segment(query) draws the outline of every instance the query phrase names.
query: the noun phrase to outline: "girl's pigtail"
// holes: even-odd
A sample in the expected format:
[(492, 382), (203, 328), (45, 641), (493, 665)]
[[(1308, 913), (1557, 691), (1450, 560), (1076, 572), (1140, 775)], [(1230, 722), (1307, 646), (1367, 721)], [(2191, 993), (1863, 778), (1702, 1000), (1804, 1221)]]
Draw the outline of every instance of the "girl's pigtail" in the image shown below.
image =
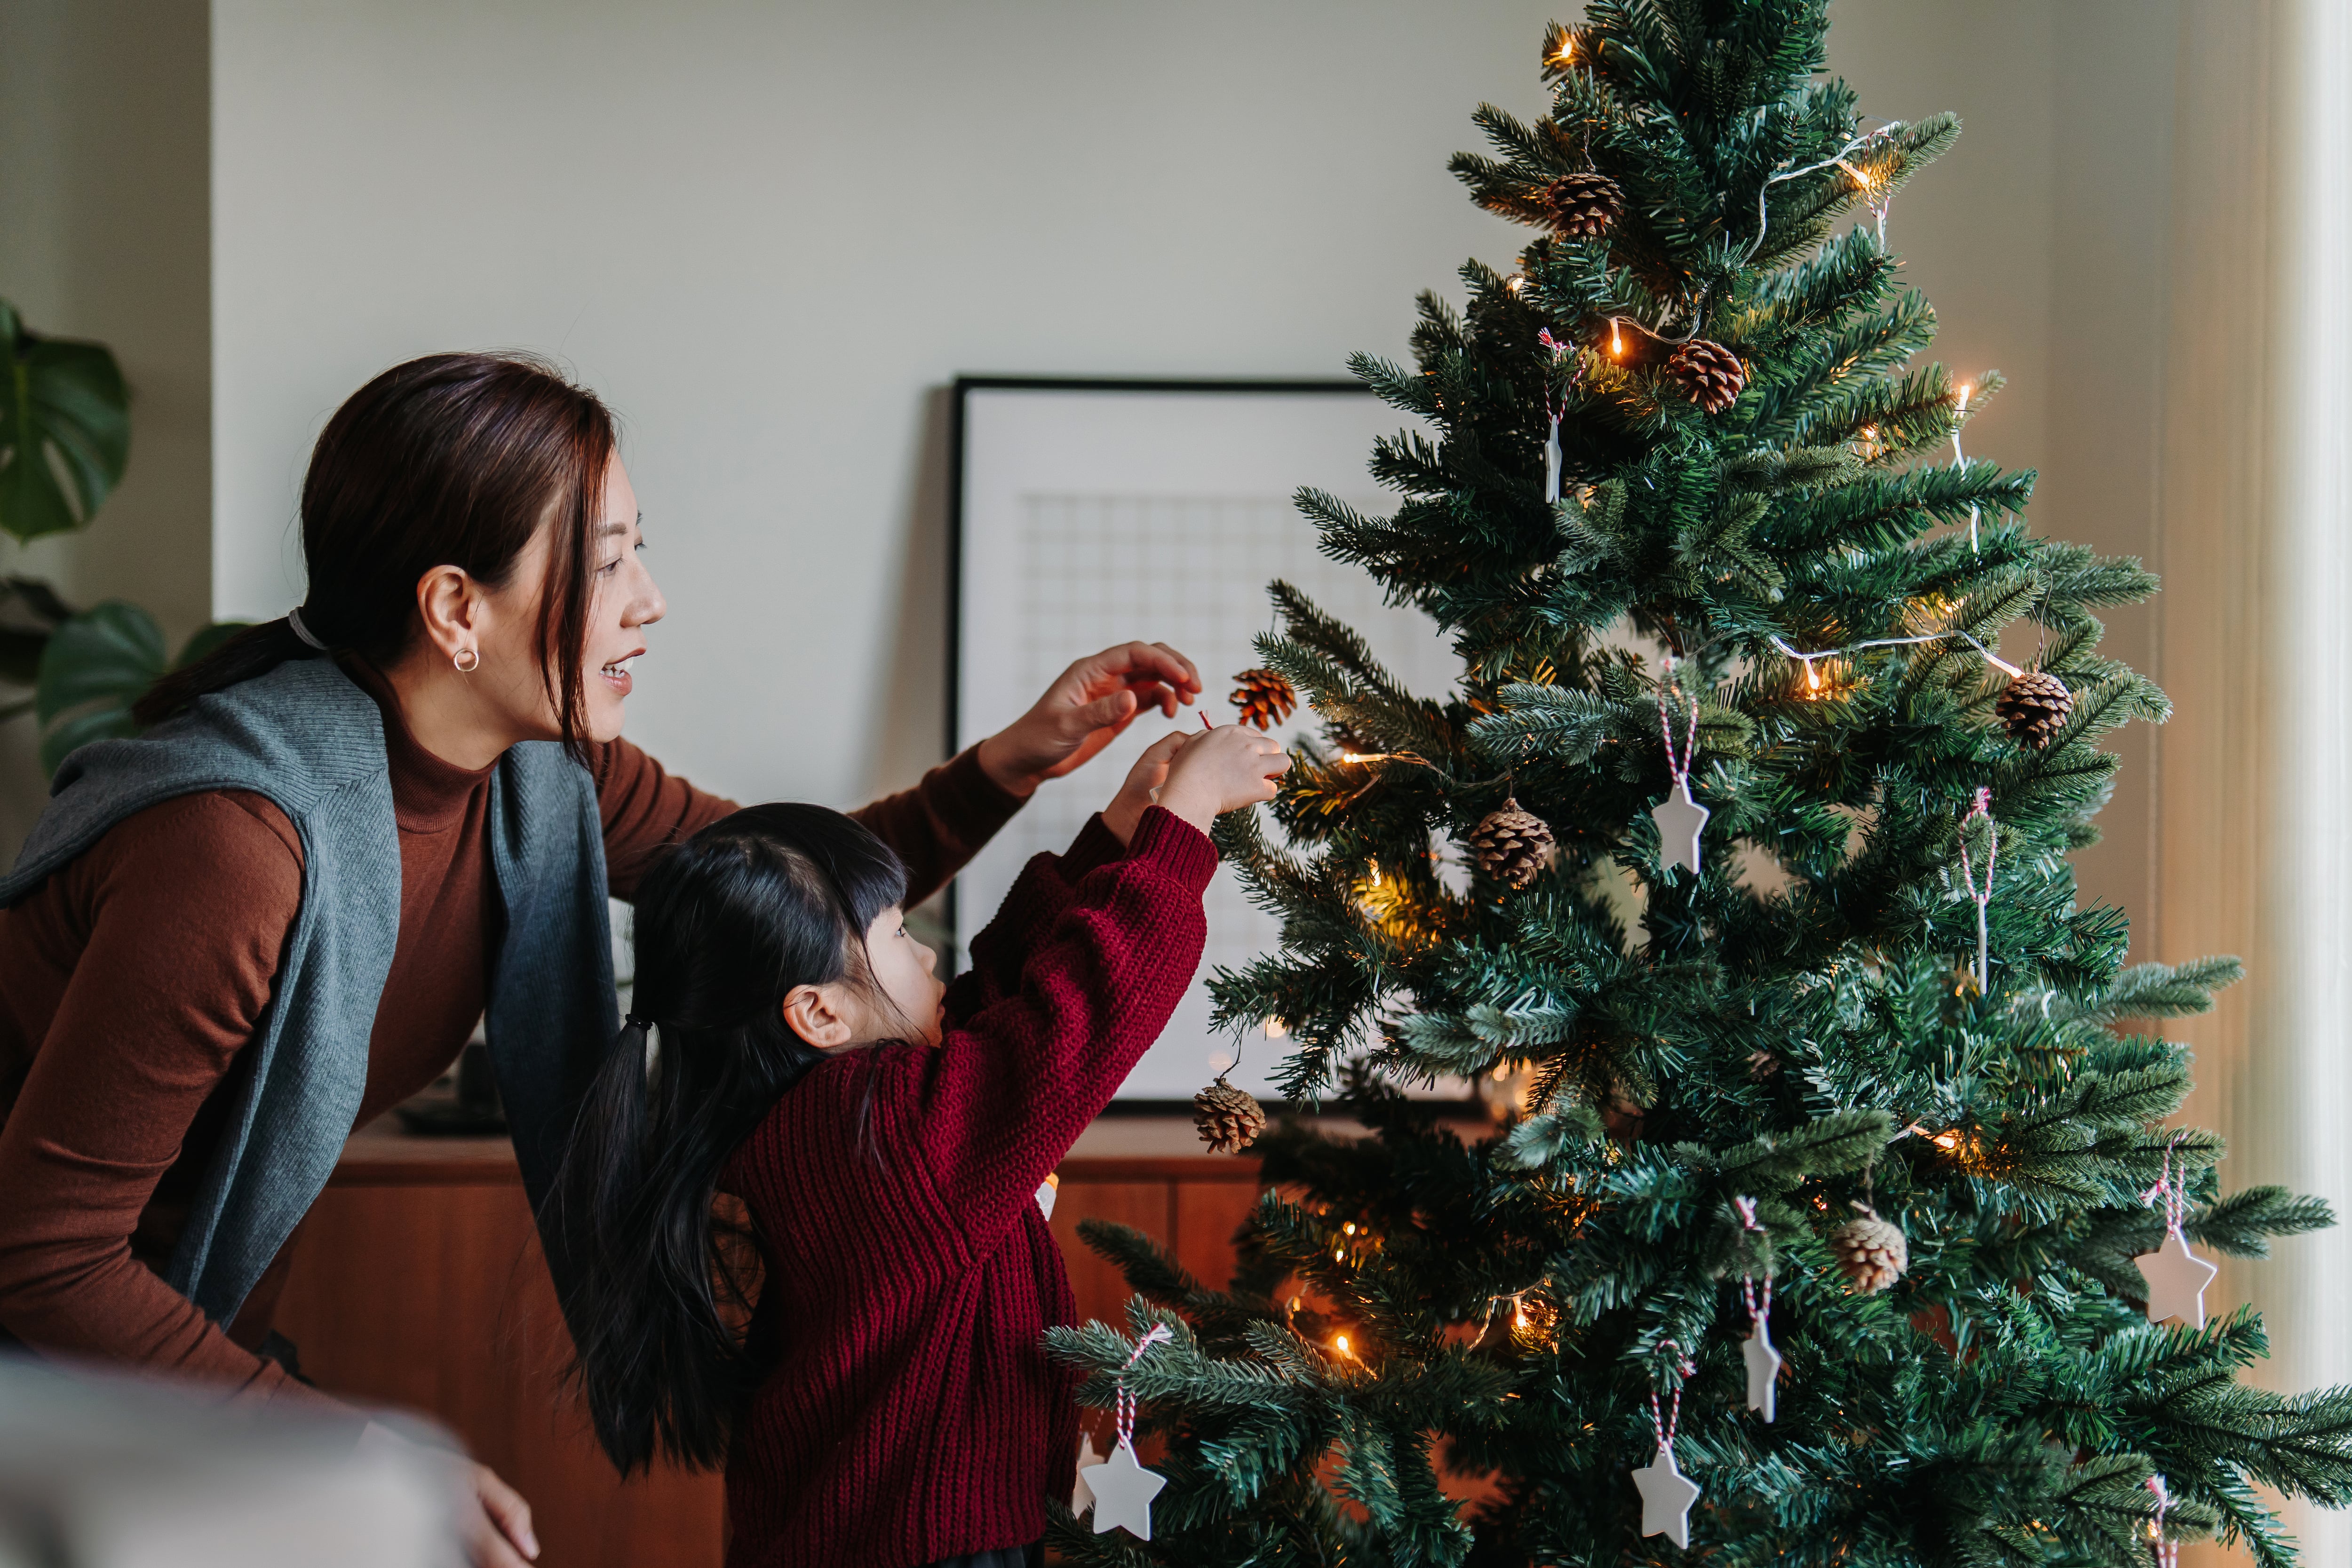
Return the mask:
[(865, 931), (905, 894), (904, 870), (889, 848), (850, 817), (814, 806), (777, 805), (749, 808), (709, 826), (656, 862), (637, 889), (633, 1013), (614, 1039), (587, 1091), (565, 1158), (540, 1217), (577, 1352), (574, 1370), (603, 1447), (625, 1476), (663, 1456), (702, 1468), (724, 1462), (735, 1421), (772, 1360), (773, 1347), (754, 1342), (749, 1328), (761, 1260), (736, 1226), (714, 1215), (723, 1170), (782, 1095), (824, 1057), (784, 1024), (781, 1005), (793, 985), (832, 984), (861, 973)]

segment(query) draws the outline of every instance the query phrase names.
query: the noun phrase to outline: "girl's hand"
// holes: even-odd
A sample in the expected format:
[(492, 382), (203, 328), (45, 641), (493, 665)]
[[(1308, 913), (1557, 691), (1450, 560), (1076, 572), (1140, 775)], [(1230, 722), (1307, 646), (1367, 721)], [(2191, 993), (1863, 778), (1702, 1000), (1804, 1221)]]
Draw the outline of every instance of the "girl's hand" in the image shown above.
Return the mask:
[(1147, 709), (1155, 708), (1172, 719), (1180, 703), (1191, 703), (1200, 695), (1202, 684), (1192, 662), (1168, 645), (1134, 642), (1108, 649), (1071, 665), (1020, 720), (979, 744), (978, 762), (985, 773), (1011, 794), (1026, 796), (1046, 779), (1063, 776), (1096, 755)]
[(1157, 803), (1206, 834), (1218, 815), (1276, 797), (1277, 778), (1290, 766), (1290, 758), (1280, 742), (1258, 731), (1236, 723), (1186, 737), (1188, 742), (1171, 763)]
[(1166, 782), (1172, 761), (1197, 736), (1181, 730), (1171, 732), (1147, 749), (1136, 763), (1115, 798), (1102, 814), (1105, 826), (1123, 846), (1128, 844), (1141, 816), (1157, 800), (1157, 793)]

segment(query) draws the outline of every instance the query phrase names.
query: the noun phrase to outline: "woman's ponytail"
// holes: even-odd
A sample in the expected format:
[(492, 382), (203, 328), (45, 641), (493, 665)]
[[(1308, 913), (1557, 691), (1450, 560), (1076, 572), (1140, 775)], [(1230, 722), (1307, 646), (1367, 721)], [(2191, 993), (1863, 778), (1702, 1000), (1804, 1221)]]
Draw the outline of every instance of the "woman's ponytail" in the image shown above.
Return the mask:
[(318, 656), (320, 650), (306, 643), (285, 618), (254, 626), (236, 633), (194, 663), (160, 677), (131, 706), (132, 721), (142, 729), (152, 727), (193, 703), (198, 698), (268, 673), (289, 660)]
[(750, 1238), (713, 1213), (724, 1167), (783, 1094), (824, 1057), (783, 1023), (782, 1000), (793, 987), (865, 977), (863, 937), (877, 917), (904, 897), (904, 869), (886, 845), (853, 819), (818, 806), (779, 805), (749, 808), (709, 826), (656, 862), (638, 889), (633, 1013), (611, 1044), (583, 1100), (572, 1142), (540, 1217), (576, 1347), (575, 1372), (602, 1447), (625, 1476), (662, 1455), (704, 1468), (724, 1462), (736, 1418), (764, 1374), (773, 1352), (748, 1332), (761, 1262)]

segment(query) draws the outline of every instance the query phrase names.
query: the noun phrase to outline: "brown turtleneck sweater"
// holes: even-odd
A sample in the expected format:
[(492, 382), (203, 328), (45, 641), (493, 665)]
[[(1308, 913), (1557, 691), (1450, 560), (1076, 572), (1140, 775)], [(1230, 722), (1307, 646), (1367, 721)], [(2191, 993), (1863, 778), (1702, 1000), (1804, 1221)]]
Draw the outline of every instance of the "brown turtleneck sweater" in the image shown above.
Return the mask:
[[(267, 1003), (300, 898), (303, 846), (285, 815), (257, 795), (226, 792), (183, 796), (129, 817), (20, 904), (0, 913), (0, 1329), (41, 1352), (141, 1364), (274, 1398), (301, 1386), (252, 1349), (265, 1338), (293, 1247), (290, 1241), (226, 1332), (160, 1279), (232, 1100), (226, 1082)], [(366, 666), (346, 666), (383, 710), (403, 868), (396, 949), (373, 1028), (367, 1084), (354, 1126), (363, 1125), (447, 1070), (484, 1010), (487, 959), (500, 932), (486, 830), (489, 770), (464, 771), (428, 752), (408, 734), (388, 686)], [(971, 751), (929, 772), (918, 786), (853, 813), (907, 861), (910, 906), (943, 885), (1021, 804), (987, 777)], [(627, 741), (592, 747), (612, 895), (628, 900), (652, 854), (737, 808), (673, 776)]]

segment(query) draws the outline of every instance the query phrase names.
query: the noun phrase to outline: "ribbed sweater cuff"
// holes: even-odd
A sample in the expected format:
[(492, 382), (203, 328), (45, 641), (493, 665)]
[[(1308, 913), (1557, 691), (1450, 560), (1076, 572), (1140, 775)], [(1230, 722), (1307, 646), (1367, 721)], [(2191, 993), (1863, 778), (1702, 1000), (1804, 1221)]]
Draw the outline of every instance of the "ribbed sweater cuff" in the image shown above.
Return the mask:
[(1197, 897), (1204, 892), (1220, 861), (1213, 842), (1188, 822), (1156, 805), (1144, 812), (1130, 840), (1128, 852), (1131, 859), (1155, 861), (1170, 876)]
[(1092, 870), (1127, 855), (1129, 850), (1106, 826), (1102, 816), (1098, 813), (1088, 819), (1062, 858), (1062, 870), (1065, 880), (1074, 884)]
[(956, 823), (970, 843), (982, 844), (1024, 806), (1028, 797), (1013, 794), (995, 782), (978, 763), (976, 743), (957, 754), (942, 766), (943, 781), (949, 787), (948, 798), (956, 803)]

